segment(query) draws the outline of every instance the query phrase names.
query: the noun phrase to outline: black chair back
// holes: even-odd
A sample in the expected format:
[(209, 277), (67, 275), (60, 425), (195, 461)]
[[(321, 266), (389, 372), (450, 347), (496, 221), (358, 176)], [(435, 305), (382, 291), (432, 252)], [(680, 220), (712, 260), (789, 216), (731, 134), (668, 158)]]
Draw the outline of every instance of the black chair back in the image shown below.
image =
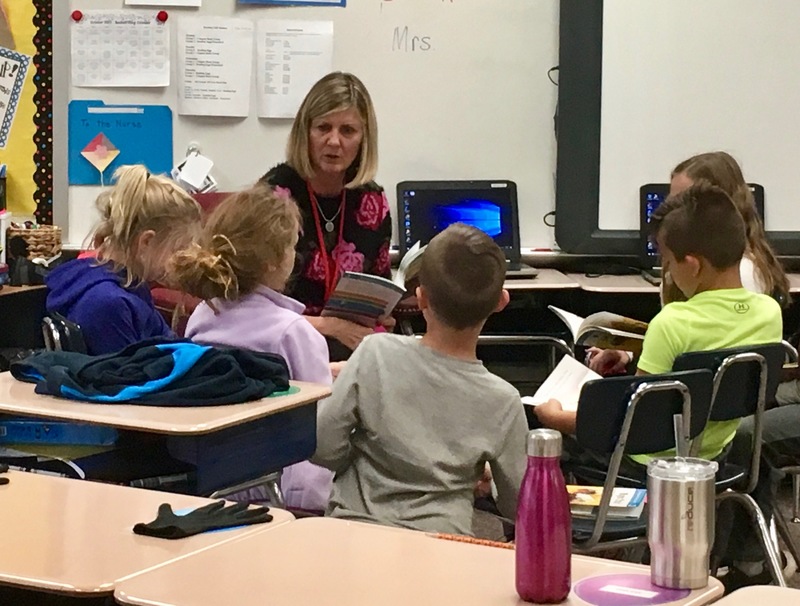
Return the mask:
[[(755, 414), (759, 399), (761, 363), (756, 359), (735, 364), (726, 369), (715, 378), (715, 392), (709, 421), (726, 421), (746, 417)], [(786, 353), (782, 342), (764, 345), (748, 346), (703, 352), (692, 352), (681, 355), (674, 361), (673, 370), (682, 371), (693, 369), (707, 369), (717, 374), (726, 359), (739, 354), (753, 353), (762, 356), (767, 366), (767, 376), (765, 396), (765, 404), (773, 403)]]
[(67, 351), (86, 354), (87, 350), (80, 326), (57, 312), (51, 312), (43, 319), (42, 326), (43, 336), (48, 350)]
[[(617, 443), (630, 399), (640, 385), (666, 381), (679, 381), (687, 387), (691, 398), (691, 408), (688, 438), (693, 439), (702, 432), (705, 426), (711, 401), (713, 380), (713, 374), (707, 370), (693, 370), (659, 375), (612, 377), (588, 382), (584, 385), (580, 395), (576, 425), (576, 438), (581, 446), (602, 454), (613, 453)], [(677, 390), (649, 392), (641, 400), (633, 417), (624, 450), (625, 454), (645, 454), (663, 451), (675, 447), (674, 415), (683, 413), (683, 399)]]

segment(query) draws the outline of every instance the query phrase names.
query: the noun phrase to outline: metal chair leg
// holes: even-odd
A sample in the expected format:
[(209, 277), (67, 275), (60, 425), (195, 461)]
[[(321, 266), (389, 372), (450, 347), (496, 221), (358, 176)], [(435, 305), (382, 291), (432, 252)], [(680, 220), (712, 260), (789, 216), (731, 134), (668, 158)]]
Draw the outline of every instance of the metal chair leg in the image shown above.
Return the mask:
[(786, 587), (786, 581), (784, 577), (779, 554), (777, 548), (771, 539), (769, 528), (762, 512), (753, 498), (746, 494), (738, 493), (733, 491), (730, 491), (719, 494), (717, 498), (719, 500), (731, 499), (740, 504), (750, 515), (766, 556), (766, 563), (775, 584), (781, 587)]
[(775, 511), (774, 518), (778, 533), (781, 539), (786, 546), (796, 563), (800, 563), (800, 551), (791, 534), (787, 521), (779, 511)]
[(800, 474), (793, 474), (792, 477), (793, 494), (792, 523), (800, 523)]

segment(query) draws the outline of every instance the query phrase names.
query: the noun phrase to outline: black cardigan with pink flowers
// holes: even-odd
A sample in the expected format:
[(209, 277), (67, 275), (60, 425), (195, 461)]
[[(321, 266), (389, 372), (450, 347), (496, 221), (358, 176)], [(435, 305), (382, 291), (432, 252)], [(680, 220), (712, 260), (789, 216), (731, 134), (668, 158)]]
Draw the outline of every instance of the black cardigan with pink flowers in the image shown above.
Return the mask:
[[(387, 277), (391, 275), (389, 254), (392, 226), (388, 203), (383, 188), (371, 182), (363, 186), (346, 190), (343, 216), (337, 216), (333, 221), (335, 229), (329, 233), (323, 230), (324, 240), (328, 257), (336, 260), (340, 271), (354, 271)], [(282, 163), (272, 169), (260, 179), (274, 188), (287, 189), (300, 208), (303, 219), (303, 227), (296, 249), (297, 253), (294, 272), (286, 288), (286, 294), (303, 303), (308, 315), (319, 315), (325, 303), (324, 266), (319, 250), (317, 231), (305, 180), (288, 164)], [(327, 197), (316, 195), (324, 218), (332, 219), (340, 208), (341, 196)], [(337, 243), (342, 219), (344, 221), (341, 244)]]

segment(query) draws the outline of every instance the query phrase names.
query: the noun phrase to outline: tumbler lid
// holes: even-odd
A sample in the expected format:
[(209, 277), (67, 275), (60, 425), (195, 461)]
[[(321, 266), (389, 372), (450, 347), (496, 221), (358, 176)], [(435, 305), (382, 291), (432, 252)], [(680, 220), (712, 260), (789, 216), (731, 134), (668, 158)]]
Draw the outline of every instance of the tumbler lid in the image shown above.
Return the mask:
[(550, 429), (536, 429), (529, 431), (527, 441), (527, 452), (528, 456), (539, 457), (560, 457), (562, 450), (562, 437), (560, 432)]
[(667, 458), (659, 458), (651, 460), (648, 464), (648, 475), (655, 478), (666, 480), (691, 481), (701, 481), (713, 479), (718, 469), (718, 462), (698, 458), (686, 457), (669, 457)]

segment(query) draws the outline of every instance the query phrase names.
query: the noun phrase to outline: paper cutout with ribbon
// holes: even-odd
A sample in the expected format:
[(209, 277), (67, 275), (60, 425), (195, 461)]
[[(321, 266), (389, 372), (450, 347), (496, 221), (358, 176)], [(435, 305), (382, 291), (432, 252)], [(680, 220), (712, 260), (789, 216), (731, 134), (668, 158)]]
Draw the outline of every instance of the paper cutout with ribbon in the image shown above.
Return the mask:
[(101, 185), (104, 185), (104, 172), (108, 167), (120, 153), (119, 149), (102, 133), (98, 133), (84, 148), (80, 154), (89, 161), (100, 173)]

